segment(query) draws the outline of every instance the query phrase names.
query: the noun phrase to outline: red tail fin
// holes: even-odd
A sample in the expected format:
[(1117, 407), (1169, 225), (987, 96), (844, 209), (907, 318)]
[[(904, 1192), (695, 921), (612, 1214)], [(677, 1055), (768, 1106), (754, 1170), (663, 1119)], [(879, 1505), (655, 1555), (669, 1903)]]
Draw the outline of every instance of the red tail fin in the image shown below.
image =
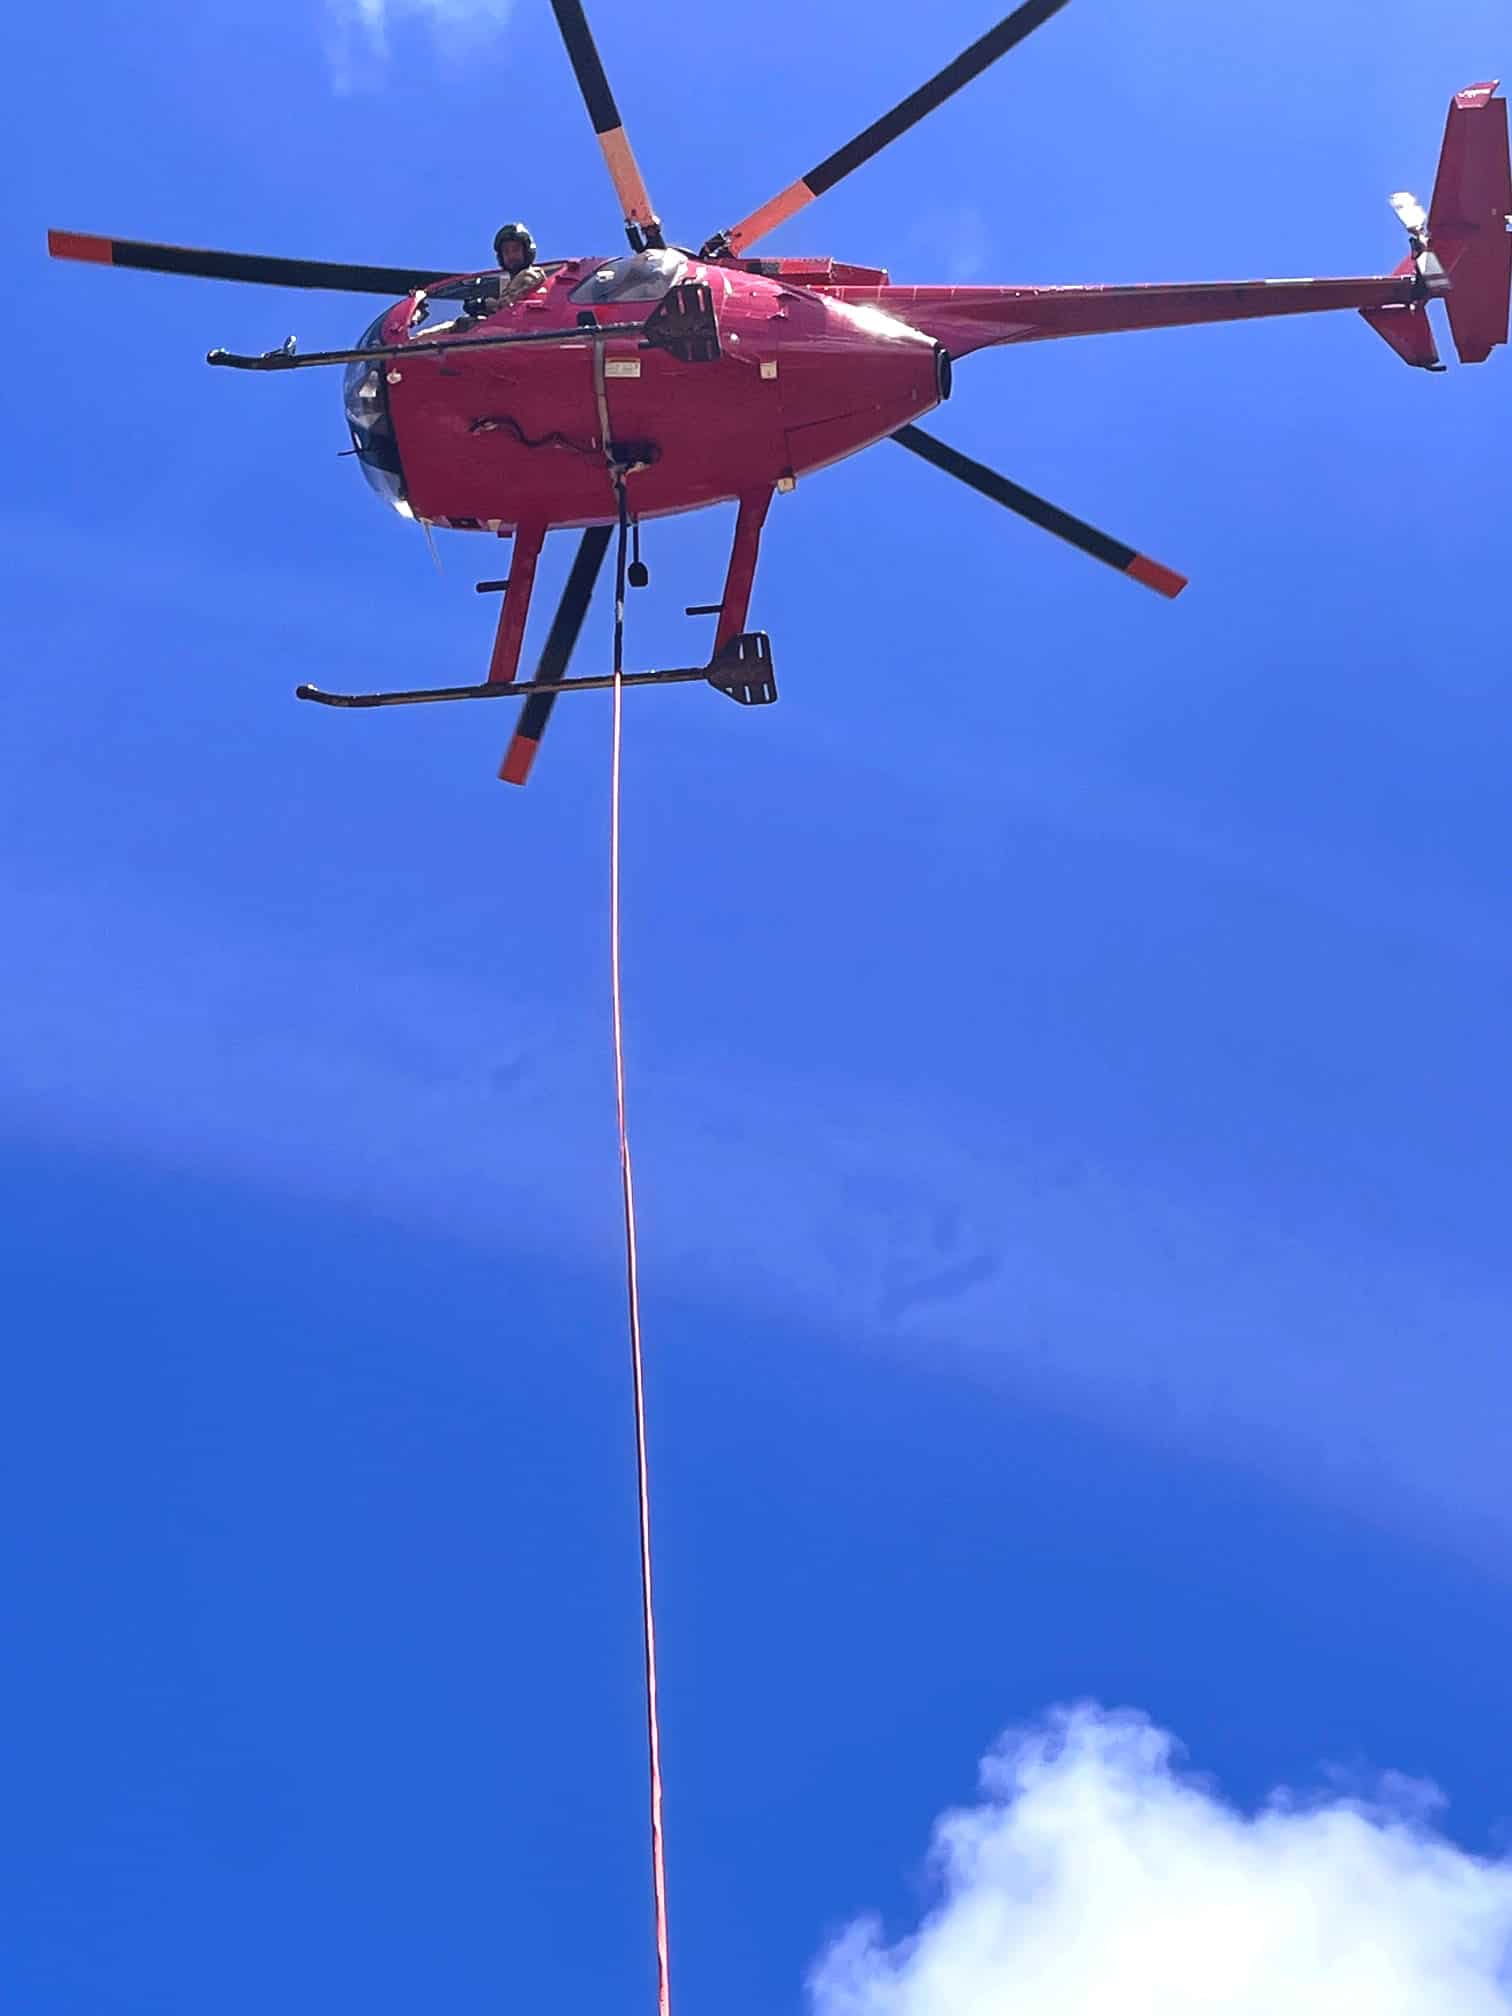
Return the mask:
[(1412, 302), (1363, 311), (1366, 320), (1410, 363), (1434, 371), (1442, 370), (1428, 313), (1429, 298), (1443, 296), (1458, 356), (1464, 364), (1485, 361), (1494, 347), (1507, 341), (1512, 278), (1512, 181), (1506, 101), (1495, 97), (1495, 81), (1468, 86), (1451, 103), (1430, 212), (1425, 216), (1416, 198), (1404, 191), (1390, 199), (1411, 238), (1412, 254), (1394, 270), (1399, 277), (1418, 273), (1420, 293)]
[(1512, 185), (1506, 100), (1494, 97), (1496, 82), (1477, 84), (1457, 94), (1451, 106), (1429, 217), (1430, 242), (1451, 281), (1446, 304), (1456, 349), (1463, 363), (1486, 361), (1493, 347), (1507, 342), (1512, 276)]

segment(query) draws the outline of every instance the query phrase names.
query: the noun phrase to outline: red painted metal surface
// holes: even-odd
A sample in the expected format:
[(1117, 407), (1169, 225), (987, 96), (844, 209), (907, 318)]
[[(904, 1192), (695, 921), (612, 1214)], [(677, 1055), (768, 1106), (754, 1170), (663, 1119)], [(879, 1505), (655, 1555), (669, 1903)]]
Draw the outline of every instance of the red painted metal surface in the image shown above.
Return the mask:
[(1497, 84), (1488, 81), (1457, 94), (1450, 109), (1429, 217), (1431, 241), (1453, 284), (1447, 298), (1448, 318), (1461, 362), (1484, 362), (1493, 347), (1507, 342), (1509, 294), (1512, 283), (1512, 174), (1509, 170), (1507, 101), (1493, 97)]
[[(584, 310), (570, 295), (599, 262), (577, 260), (559, 271), (547, 287), (481, 321), (444, 354), (389, 360), (389, 403), (412, 510), (419, 518), (498, 531), (530, 519), (565, 527), (612, 521), (616, 508), (604, 437), (650, 454), (630, 478), (631, 508), (644, 519), (760, 492), (855, 452), (930, 410), (940, 399), (934, 340), (868, 303), (858, 305), (797, 283), (689, 261), (687, 279), (708, 281), (714, 291), (723, 355), (713, 364), (688, 364), (624, 337), (605, 342), (601, 411), (591, 335), (547, 349), (470, 349), (468, 338), (529, 331), (572, 330)], [(656, 303), (611, 303), (591, 311), (599, 322), (643, 321)], [(406, 341), (411, 307), (398, 305), (383, 324), (384, 341)], [(433, 340), (435, 326), (422, 323), (410, 340)]]
[(767, 489), (743, 496), (740, 500), (735, 534), (722, 597), (714, 651), (715, 656), (745, 628), (758, 557), (760, 536), (770, 504), (772, 492)]
[(1349, 308), (1364, 309), (1411, 301), (1414, 284), (1409, 276), (1079, 287), (896, 287), (839, 290), (840, 299), (873, 305), (938, 339), (957, 358), (987, 346), (1076, 336), (1225, 322)]
[(506, 588), (488, 674), (489, 682), (508, 682), (514, 679), (518, 668), (527, 616), (540, 554), (548, 527), (544, 521), (534, 519), (521, 522), (517, 529)]
[[(1398, 305), (1361, 309), (1363, 317), (1406, 362), (1420, 368), (1443, 370), (1433, 329), (1428, 317), (1426, 300), (1406, 306)], [(1414, 269), (1411, 259), (1403, 262), (1402, 270), (1410, 274)]]

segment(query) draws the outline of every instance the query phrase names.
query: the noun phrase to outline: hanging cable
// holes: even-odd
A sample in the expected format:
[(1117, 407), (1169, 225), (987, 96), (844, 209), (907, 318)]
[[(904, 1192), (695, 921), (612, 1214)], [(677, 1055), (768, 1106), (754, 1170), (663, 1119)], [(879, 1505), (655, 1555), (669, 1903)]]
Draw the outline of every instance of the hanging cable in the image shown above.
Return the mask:
[(658, 2016), (670, 2016), (669, 1946), (662, 1813), (662, 1786), (642, 1340), (641, 1336), (636, 1219), (626, 1106), (621, 969), (621, 804), (623, 657), (628, 512), (623, 471), (614, 469), (619, 518), (614, 617), (610, 845), (610, 938), (614, 1060), (618, 1133), (624, 1215), (629, 1329), (635, 1425), (649, 1778), (651, 1853), (658, 1982)]

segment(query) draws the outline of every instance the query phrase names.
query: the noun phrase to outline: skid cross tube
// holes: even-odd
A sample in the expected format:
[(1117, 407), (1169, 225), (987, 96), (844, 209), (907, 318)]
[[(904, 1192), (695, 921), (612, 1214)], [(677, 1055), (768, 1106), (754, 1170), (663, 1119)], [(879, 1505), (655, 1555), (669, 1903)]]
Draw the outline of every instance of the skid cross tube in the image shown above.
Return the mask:
[[(765, 632), (739, 634), (708, 663), (694, 667), (670, 668), (617, 675), (625, 687), (704, 683), (742, 706), (770, 705), (777, 696), (770, 641)], [(524, 681), (490, 681), (476, 685), (353, 694), (330, 693), (307, 683), (296, 688), (296, 698), (338, 708), (368, 708), (485, 699), (504, 699), (612, 689), (616, 683), (615, 673), (562, 679), (540, 678)]]
[[(334, 707), (361, 708), (445, 702), (476, 699), (513, 699), (538, 693), (565, 694), (575, 691), (610, 690), (616, 682), (612, 674), (583, 676), (564, 680), (494, 681), (478, 685), (360, 694), (331, 693), (305, 683), (296, 688), (296, 698)], [(703, 682), (712, 684), (716, 673), (725, 668), (706, 666), (624, 673), (621, 679), (624, 687)]]

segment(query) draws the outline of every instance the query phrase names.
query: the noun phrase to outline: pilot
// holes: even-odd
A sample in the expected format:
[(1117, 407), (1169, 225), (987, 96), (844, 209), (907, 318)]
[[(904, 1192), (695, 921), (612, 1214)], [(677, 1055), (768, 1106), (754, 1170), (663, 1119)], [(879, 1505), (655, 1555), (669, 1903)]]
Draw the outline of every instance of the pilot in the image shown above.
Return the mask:
[(499, 306), (506, 306), (539, 288), (545, 281), (544, 271), (536, 262), (536, 244), (525, 224), (516, 222), (502, 226), (495, 236), (494, 249), (496, 260), (504, 275), (499, 292)]
[(517, 222), (503, 225), (494, 238), (494, 250), (501, 277), (480, 276), (470, 284), (463, 302), (462, 313), (450, 321), (421, 328), (426, 313), (423, 296), (410, 330), (430, 341), (442, 335), (465, 334), (493, 314), (538, 289), (545, 283), (545, 272), (536, 262), (536, 244), (526, 225)]

